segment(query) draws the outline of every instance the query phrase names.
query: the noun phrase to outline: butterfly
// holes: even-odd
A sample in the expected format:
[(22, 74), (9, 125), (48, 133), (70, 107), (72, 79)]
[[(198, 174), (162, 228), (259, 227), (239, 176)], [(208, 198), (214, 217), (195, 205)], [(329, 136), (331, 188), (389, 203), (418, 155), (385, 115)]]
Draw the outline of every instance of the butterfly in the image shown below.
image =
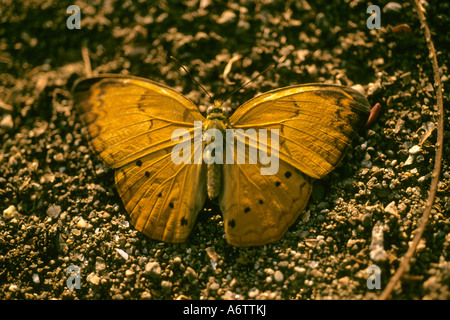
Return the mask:
[[(366, 122), (369, 114), (369, 103), (362, 94), (348, 87), (324, 84), (308, 84), (285, 87), (264, 93), (244, 103), (229, 117), (222, 111), (222, 102), (217, 101), (209, 108), (206, 119), (193, 102), (169, 87), (149, 80), (132, 76), (106, 74), (78, 80), (73, 89), (74, 105), (80, 115), (90, 147), (106, 166), (115, 169), (115, 181), (118, 192), (135, 228), (153, 239), (171, 243), (185, 242), (194, 227), (198, 213), (202, 210), (207, 196), (218, 199), (223, 216), (226, 241), (236, 247), (260, 246), (281, 239), (305, 208), (311, 194), (313, 180), (323, 178), (340, 163), (353, 138)], [(237, 142), (224, 147), (221, 154), (217, 149), (209, 150), (209, 158), (233, 160), (235, 162), (217, 161), (206, 164), (207, 157), (199, 162), (195, 155), (202, 155), (216, 140), (203, 136), (211, 128), (223, 134), (221, 142)], [(250, 149), (270, 156), (278, 163), (273, 174), (262, 174), (262, 170), (269, 165), (260, 158), (252, 156)], [(174, 148), (186, 147), (179, 154), (182, 161), (174, 161)], [(245, 135), (250, 130), (258, 131), (260, 135)], [(173, 134), (180, 131), (184, 133), (174, 140)], [(234, 130), (229, 139), (224, 130)]]

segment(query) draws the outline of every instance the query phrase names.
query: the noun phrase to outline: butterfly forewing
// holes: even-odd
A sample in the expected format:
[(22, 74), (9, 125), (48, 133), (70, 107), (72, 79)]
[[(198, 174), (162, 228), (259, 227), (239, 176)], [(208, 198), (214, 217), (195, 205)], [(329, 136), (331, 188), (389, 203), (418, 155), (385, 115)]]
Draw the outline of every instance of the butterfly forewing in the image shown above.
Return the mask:
[(173, 130), (181, 128), (192, 129), (194, 121), (204, 121), (204, 118), (192, 102), (175, 91), (169, 88), (151, 81), (135, 77), (112, 75), (106, 75), (87, 79), (77, 83), (74, 88), (74, 95), (75, 105), (85, 126), (90, 146), (96, 153), (109, 167), (116, 168), (136, 160), (142, 156), (164, 148), (172, 147), (179, 142), (170, 140)]
[(355, 135), (366, 122), (369, 112), (369, 104), (366, 98), (358, 92), (347, 87), (319, 84), (313, 84), (288, 87), (268, 92), (250, 100), (236, 110), (229, 120), (232, 128), (278, 129), (280, 136), (280, 158), (311, 177), (316, 178), (321, 178), (330, 172), (339, 164)]
[[(102, 161), (111, 168), (116, 168), (116, 183), (118, 191), (136, 229), (155, 239), (170, 242), (181, 242), (186, 240), (195, 223), (196, 216), (203, 206), (206, 196), (205, 166), (200, 164), (175, 164), (171, 158), (172, 147), (179, 142), (170, 140), (175, 129), (186, 129), (193, 136), (193, 122), (205, 120), (193, 103), (168, 87), (141, 78), (113, 75), (106, 75), (78, 81), (74, 88), (75, 105), (85, 126), (89, 144)], [(192, 138), (192, 156), (195, 151)]]

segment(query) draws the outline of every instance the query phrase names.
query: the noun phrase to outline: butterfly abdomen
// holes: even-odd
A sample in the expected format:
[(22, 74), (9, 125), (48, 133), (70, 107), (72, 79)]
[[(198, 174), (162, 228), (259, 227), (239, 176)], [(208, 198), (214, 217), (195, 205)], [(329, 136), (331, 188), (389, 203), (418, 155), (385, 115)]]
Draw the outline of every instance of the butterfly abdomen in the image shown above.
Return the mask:
[(211, 199), (218, 197), (220, 192), (221, 186), (222, 174), (221, 169), (222, 171), (221, 165), (216, 164), (212, 164), (207, 166), (207, 189), (208, 197)]
[(204, 142), (206, 143), (204, 151), (204, 160), (207, 165), (207, 189), (208, 197), (211, 199), (218, 197), (221, 190), (222, 176), (222, 167), (224, 156), (224, 141), (226, 125), (225, 124), (225, 118), (222, 112), (218, 110), (214, 110), (213, 112), (209, 113), (204, 126)]

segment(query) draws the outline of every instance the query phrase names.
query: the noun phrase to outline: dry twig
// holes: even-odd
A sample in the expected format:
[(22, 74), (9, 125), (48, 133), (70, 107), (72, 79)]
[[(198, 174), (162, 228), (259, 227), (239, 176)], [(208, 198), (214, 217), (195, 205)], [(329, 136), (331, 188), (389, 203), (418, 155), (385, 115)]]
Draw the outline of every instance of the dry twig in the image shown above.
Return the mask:
[(424, 212), (419, 223), (419, 226), (415, 232), (413, 240), (402, 260), (397, 270), (379, 297), (380, 300), (384, 300), (389, 298), (395, 286), (409, 266), (410, 261), (415, 252), (423, 234), (427, 223), (429, 219), (431, 209), (434, 202), (440, 175), (443, 149), (444, 123), (444, 118), (443, 99), (442, 94), (443, 90), (440, 78), (438, 63), (434, 45), (431, 39), (431, 33), (424, 14), (425, 11), (419, 2), (419, 0), (411, 0), (415, 6), (423, 29), (424, 29), (426, 40), (430, 54), (434, 76), (434, 83), (435, 87), (437, 104), (439, 116), (437, 127), (437, 138), (434, 167), (432, 177), (429, 194)]

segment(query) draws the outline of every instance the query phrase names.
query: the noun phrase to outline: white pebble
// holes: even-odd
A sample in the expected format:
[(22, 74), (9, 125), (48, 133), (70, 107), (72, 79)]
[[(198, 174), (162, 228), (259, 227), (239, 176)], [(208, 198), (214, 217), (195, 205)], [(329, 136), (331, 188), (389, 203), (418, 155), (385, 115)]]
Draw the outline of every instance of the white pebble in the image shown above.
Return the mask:
[(256, 298), (259, 294), (260, 293), (258, 289), (257, 288), (253, 288), (249, 290), (248, 295), (249, 298)]
[(294, 271), (297, 273), (301, 274), (305, 274), (306, 273), (306, 269), (302, 267), (296, 266), (295, 268), (294, 266)]
[(413, 164), (414, 160), (414, 155), (410, 154), (404, 164), (404, 166), (407, 166)]
[(409, 154), (414, 155), (419, 153), (420, 151), (421, 153), (421, 149), (420, 146), (416, 145), (415, 145), (409, 149)]
[(35, 273), (35, 274), (32, 275), (32, 279), (34, 283), (39, 284), (40, 282), (39, 275)]
[(93, 285), (98, 286), (100, 283), (101, 278), (97, 275), (94, 273), (92, 273), (87, 276), (86, 280), (93, 284)]
[(277, 270), (276, 272), (275, 270), (274, 276), (274, 280), (277, 282), (282, 282), (284, 280), (284, 276), (281, 271)]
[(363, 95), (365, 95), (365, 91), (362, 85), (358, 84), (354, 85), (353, 84), (352, 89), (353, 89), (357, 91)]
[(116, 251), (126, 260), (128, 260), (129, 255), (124, 251), (118, 248), (116, 248)]
[(14, 205), (10, 205), (8, 208), (3, 211), (3, 218), (7, 220), (8, 220), (14, 217), (14, 216), (17, 212), (17, 211)]
[(83, 218), (80, 218), (77, 223), (77, 227), (80, 229), (86, 229), (88, 224), (87, 223)]
[(9, 291), (14, 292), (18, 291), (19, 289), (17, 285), (15, 284), (11, 284), (9, 287)]
[(387, 205), (384, 209), (385, 213), (387, 213), (391, 215), (395, 215), (394, 216), (398, 214), (398, 212), (395, 201), (393, 201)]
[(0, 121), (0, 127), (4, 129), (12, 129), (14, 126), (14, 121), (11, 115), (9, 114), (7, 114), (3, 116), (3, 117)]
[(385, 261), (387, 258), (387, 254), (385, 250), (384, 249), (384, 244), (383, 246), (384, 238), (383, 234), (385, 227), (385, 225), (379, 222), (377, 222), (374, 227), (372, 231), (372, 241), (370, 247), (371, 248), (370, 255), (371, 260), (376, 261)]

